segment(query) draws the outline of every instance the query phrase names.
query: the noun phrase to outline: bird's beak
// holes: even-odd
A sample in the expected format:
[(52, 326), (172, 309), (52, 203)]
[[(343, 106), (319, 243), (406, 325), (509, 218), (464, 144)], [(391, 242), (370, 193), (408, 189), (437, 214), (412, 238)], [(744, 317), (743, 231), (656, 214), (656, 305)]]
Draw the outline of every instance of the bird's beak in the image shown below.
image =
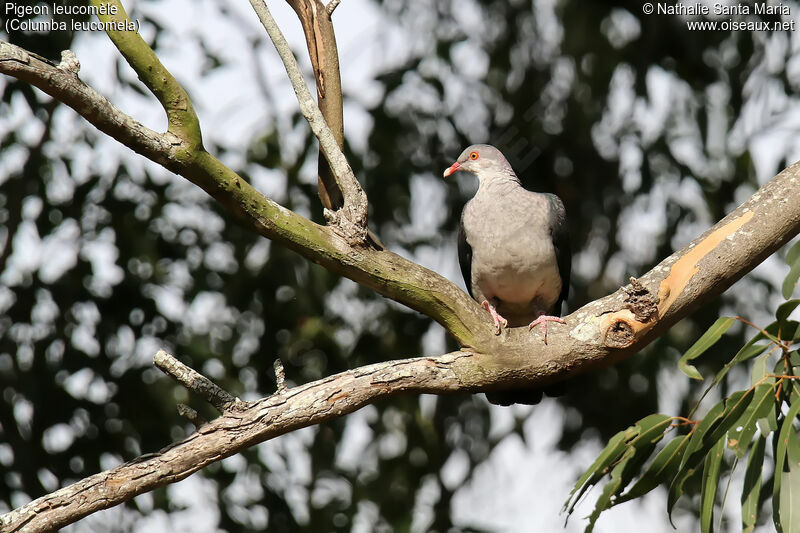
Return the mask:
[(455, 162), (448, 168), (444, 171), (443, 176), (445, 178), (446, 178), (455, 172), (460, 170), (461, 169), (461, 165), (459, 162)]

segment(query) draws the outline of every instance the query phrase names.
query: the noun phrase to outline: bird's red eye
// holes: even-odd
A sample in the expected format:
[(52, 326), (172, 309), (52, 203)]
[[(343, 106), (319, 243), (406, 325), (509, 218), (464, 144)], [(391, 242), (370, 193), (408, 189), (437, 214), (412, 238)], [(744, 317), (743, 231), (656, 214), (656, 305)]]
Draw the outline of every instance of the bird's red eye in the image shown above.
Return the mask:
[(474, 151), (470, 153), (469, 158), (472, 160), (476, 160), (480, 157), (479, 156), (478, 152)]

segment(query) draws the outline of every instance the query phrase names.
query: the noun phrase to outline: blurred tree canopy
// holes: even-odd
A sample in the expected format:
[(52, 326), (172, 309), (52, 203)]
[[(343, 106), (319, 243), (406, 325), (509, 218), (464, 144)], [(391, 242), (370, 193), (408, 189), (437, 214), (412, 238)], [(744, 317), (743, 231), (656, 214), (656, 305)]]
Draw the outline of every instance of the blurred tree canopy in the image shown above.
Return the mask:
[[(611, 292), (699, 234), (798, 155), (798, 48), (796, 35), (783, 32), (688, 31), (682, 17), (643, 15), (640, 2), (386, 0), (367, 4), (384, 26), (365, 42), (386, 57), (363, 92), (347, 82), (348, 54), (343, 50), (347, 155), (370, 199), (370, 225), (388, 247), (460, 282), (454, 253), (457, 218), (473, 183), (443, 184), (439, 175), (465, 145), (490, 141), (506, 153), (527, 188), (558, 193), (567, 208), (575, 257), (569, 309)], [(208, 409), (152, 367), (152, 355), (162, 346), (244, 399), (258, 398), (275, 390), (273, 360), (280, 356), (291, 382), (302, 383), (370, 362), (457, 347), (430, 319), (365, 290), (238, 226), (204, 192), (107, 140), (71, 111), (21, 81), (0, 78), (0, 511), (11, 509), (71, 481), (161, 447), (192, 430), (174, 409), (182, 401), (209, 415)], [(475, 531), (505, 522), (464, 523), (453, 516), (453, 497), (506, 439), (526, 438), (525, 419), (544, 407), (497, 412), (482, 395), (396, 397), (339, 420), (283, 437), (203, 470), (200, 486), (213, 527), (229, 531), (431, 530)], [(232, 71), (258, 90), (258, 98), (238, 101), (234, 119), (252, 112), (265, 119), (237, 136), (226, 136), (225, 125), (206, 124), (206, 148), (280, 204), (324, 223), (316, 192), (316, 142), (301, 115), (277, 92), (290, 90), (263, 70), (271, 51), (251, 14), (211, 0), (198, 3), (199, 21), (214, 19), (230, 32), (240, 27), (253, 46), (251, 61), (237, 60), (219, 32), (169, 19), (190, 8), (177, 2), (140, 2), (132, 9), (153, 48), (168, 55), (183, 46), (194, 47), (198, 72), (176, 71), (191, 95)], [(552, 450), (575, 451), (582, 443), (602, 441), (651, 412), (687, 412), (701, 390), (675, 374), (679, 354), (725, 310), (758, 321), (773, 312), (783, 274), (777, 261), (769, 260), (728, 292), (621, 365), (570, 380), (547, 422), (562, 426)], [(93, 60), (116, 66), (114, 82), (96, 88), (110, 98), (157, 108), (119, 57), (103, 60), (102, 34), (10, 33), (2, 38), (53, 60), (71, 46), (89, 71)], [(126, 513), (93, 517), (73, 527), (133, 531), (146, 516), (175, 526), (190, 504), (170, 487), (136, 499)], [(337, 28), (358, 26), (349, 10), (345, 0), (333, 19)], [(730, 349), (743, 344), (744, 330), (735, 326), (720, 342)], [(448, 483), (444, 471), (454, 460), (463, 466), (462, 483)], [(216, 102), (199, 100), (200, 115)], [(360, 125), (354, 134), (347, 127), (350, 116)]]

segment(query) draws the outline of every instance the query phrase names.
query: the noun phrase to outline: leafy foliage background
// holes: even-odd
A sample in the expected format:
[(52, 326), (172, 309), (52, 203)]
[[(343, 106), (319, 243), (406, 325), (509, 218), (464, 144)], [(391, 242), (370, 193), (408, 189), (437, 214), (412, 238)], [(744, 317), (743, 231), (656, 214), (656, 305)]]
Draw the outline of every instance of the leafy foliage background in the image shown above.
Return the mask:
[[(364, 35), (379, 57), (369, 79), (348, 83), (348, 50), (342, 50), (350, 160), (369, 196), (371, 226), (388, 246), (460, 282), (454, 247), (457, 216), (474, 183), (443, 184), (440, 173), (468, 143), (489, 141), (505, 151), (527, 188), (560, 194), (570, 216), (575, 265), (569, 309), (607, 293), (692, 239), (797, 155), (797, 37), (786, 33), (688, 32), (681, 18), (642, 15), (639, 2), (388, 0), (366, 4), (382, 29)], [(273, 359), (281, 357), (291, 381), (301, 383), (371, 362), (456, 347), (438, 326), (241, 229), (200, 191), (100, 136), (70, 111), (23, 83), (3, 77), (0, 126), (0, 510), (20, 505), (68, 482), (165, 445), (192, 430), (174, 411), (179, 400), (214, 416), (151, 366), (152, 353), (162, 346), (239, 396), (251, 399), (274, 391)], [(772, 258), (727, 293), (622, 365), (572, 380), (565, 396), (536, 408), (497, 412), (481, 396), (397, 397), (349, 417), (267, 443), (204, 471), (197, 485), (209, 521), (228, 531), (414, 530), (463, 531), (502, 529), (503, 517), (455, 522), (452, 500), (504, 440), (526, 438), (525, 418), (552, 406), (560, 451), (573, 452), (586, 442), (602, 442), (651, 412), (686, 413), (702, 389), (675, 376), (678, 357), (723, 311), (766, 323), (777, 305), (785, 266)], [(143, 23), (143, 33), (196, 99), (208, 148), (275, 200), (322, 223), (315, 182), (316, 146), (252, 14), (227, 2), (206, 0), (190, 7), (180, 2), (137, 2), (131, 10)], [(82, 75), (125, 110), (157, 123), (160, 111), (102, 34), (14, 34), (2, 37), (53, 60), (63, 48), (74, 47), (84, 65)], [(200, 512), (173, 487), (136, 499), (125, 514), (99, 515), (73, 527), (133, 531), (144, 519), (172, 528)], [(346, 0), (334, 14), (340, 37), (359, 25)], [(720, 341), (721, 354), (744, 344), (742, 328), (735, 325)], [(221, 108), (213, 93), (242, 92), (235, 106)], [(463, 465), (457, 482), (448, 482), (447, 461)], [(724, 361), (709, 351), (700, 364), (718, 368)], [(117, 79), (103, 81), (96, 71), (110, 65)], [(698, 503), (688, 498), (677, 511), (692, 514)]]

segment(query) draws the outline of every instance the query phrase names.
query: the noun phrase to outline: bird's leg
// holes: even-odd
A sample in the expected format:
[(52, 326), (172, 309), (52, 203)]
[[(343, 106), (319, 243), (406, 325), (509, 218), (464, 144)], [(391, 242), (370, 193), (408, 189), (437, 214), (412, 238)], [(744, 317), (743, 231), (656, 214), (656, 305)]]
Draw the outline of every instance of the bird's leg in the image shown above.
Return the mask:
[(537, 325), (541, 324), (543, 329), (544, 343), (547, 344), (547, 322), (551, 321), (563, 324), (565, 324), (565, 321), (559, 317), (547, 315), (546, 313), (542, 312), (534, 321), (529, 324), (529, 330), (532, 329)]
[(489, 312), (493, 319), (495, 327), (495, 334), (499, 335), (501, 331), (501, 327), (507, 327), (508, 323), (507, 320), (498, 313), (494, 305), (490, 304), (488, 300), (484, 300), (481, 305)]

